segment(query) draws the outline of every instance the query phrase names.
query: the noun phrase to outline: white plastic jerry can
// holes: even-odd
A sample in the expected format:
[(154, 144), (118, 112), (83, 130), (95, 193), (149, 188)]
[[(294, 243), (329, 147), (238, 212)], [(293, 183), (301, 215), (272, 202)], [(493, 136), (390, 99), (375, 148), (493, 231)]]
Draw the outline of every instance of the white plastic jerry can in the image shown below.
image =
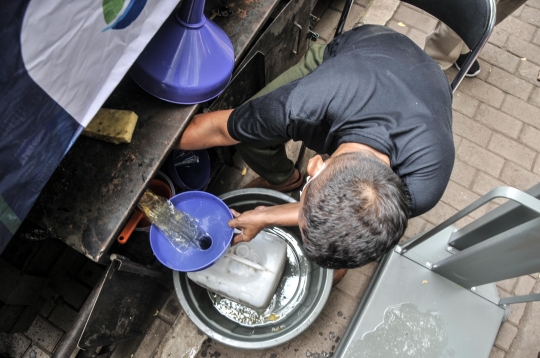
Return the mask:
[(270, 233), (263, 231), (249, 242), (243, 242), (229, 248), (227, 253), (211, 267), (197, 272), (190, 272), (186, 275), (197, 284), (232, 300), (255, 309), (263, 309), (268, 306), (280, 280), (285, 266), (287, 253), (287, 245), (285, 241)]

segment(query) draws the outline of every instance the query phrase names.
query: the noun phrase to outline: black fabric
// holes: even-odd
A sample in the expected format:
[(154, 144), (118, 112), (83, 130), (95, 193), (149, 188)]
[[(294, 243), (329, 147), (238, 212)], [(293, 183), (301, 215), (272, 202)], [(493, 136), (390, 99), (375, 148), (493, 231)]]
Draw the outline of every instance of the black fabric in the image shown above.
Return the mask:
[(408, 38), (386, 27), (374, 25), (365, 25), (340, 35), (325, 48), (324, 62), (310, 74), (236, 108), (228, 120), (228, 130), (231, 137), (242, 142), (254, 142), (264, 140), (291, 139), (304, 142), (307, 147), (319, 153), (332, 154), (341, 143), (354, 142), (365, 144), (389, 156), (392, 168), (403, 180), (409, 192), (413, 216), (420, 215), (434, 206), (443, 194), (450, 176), (455, 156), (451, 124), (451, 90), (447, 78), (438, 65)]

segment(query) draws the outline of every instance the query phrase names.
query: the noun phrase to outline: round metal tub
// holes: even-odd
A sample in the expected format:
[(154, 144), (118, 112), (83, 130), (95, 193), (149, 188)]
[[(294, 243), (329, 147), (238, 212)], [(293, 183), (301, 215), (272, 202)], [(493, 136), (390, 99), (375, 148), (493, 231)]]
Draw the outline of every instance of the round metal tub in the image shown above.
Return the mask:
[[(280, 345), (296, 337), (309, 327), (321, 312), (330, 294), (333, 278), (333, 270), (321, 268), (305, 259), (298, 228), (275, 228), (274, 234), (282, 237), (288, 243), (287, 262), (281, 282), (269, 308), (265, 314), (272, 312), (270, 319), (255, 323), (247, 323), (236, 320), (214, 305), (216, 301), (214, 294), (190, 281), (185, 273), (174, 271), (173, 278), (175, 289), (181, 305), (186, 313), (198, 328), (211, 338), (227, 345), (245, 349), (263, 349)], [(237, 190), (219, 196), (228, 206), (240, 212), (251, 210), (260, 205), (269, 206), (295, 202), (295, 200), (284, 194), (271, 190), (254, 188)]]

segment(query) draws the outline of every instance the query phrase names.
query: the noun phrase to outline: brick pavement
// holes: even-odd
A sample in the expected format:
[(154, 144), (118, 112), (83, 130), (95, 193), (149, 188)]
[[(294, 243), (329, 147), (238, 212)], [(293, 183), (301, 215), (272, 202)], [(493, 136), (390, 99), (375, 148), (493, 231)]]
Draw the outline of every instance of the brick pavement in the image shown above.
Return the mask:
[[(503, 185), (526, 189), (540, 182), (540, 0), (529, 0), (526, 4), (497, 27), (480, 56), (482, 71), (477, 78), (464, 80), (454, 97), (454, 135), (456, 147), (456, 160), (450, 183), (442, 199), (436, 207), (420, 217), (411, 219), (404, 238), (409, 238), (433, 227), (493, 188)], [(350, 271), (333, 291), (323, 312), (307, 331), (287, 344), (263, 351), (244, 351), (225, 346), (200, 335), (182, 311), (174, 294), (163, 304), (149, 330), (142, 340), (119, 344), (112, 357), (159, 357), (167, 350), (179, 352), (188, 346), (199, 352), (197, 357), (328, 357), (335, 349), (364, 293), (376, 267), (376, 262), (364, 267)], [(92, 284), (88, 276), (80, 275), (86, 271), (79, 268), (63, 275), (63, 280), (52, 280), (50, 290), (44, 295), (47, 300), (35, 322), (27, 332), (11, 335), (9, 342), (0, 339), (0, 351), (14, 357), (49, 357), (60, 338), (69, 325)], [(396, 0), (355, 0), (345, 30), (364, 23), (381, 23), (407, 35), (422, 47), (426, 36), (435, 26), (436, 21), (428, 15)], [(540, 349), (540, 303), (514, 304), (508, 319), (501, 327), (489, 358), (536, 358)], [(344, 0), (319, 0), (313, 12), (320, 20), (314, 30), (321, 35), (318, 41), (327, 42), (332, 38)], [(500, 296), (506, 297), (540, 292), (539, 273), (507, 280), (497, 283)], [(236, 189), (253, 178), (254, 173), (240, 174), (244, 164), (237, 159), (237, 167), (226, 170), (216, 193)], [(175, 332), (193, 332), (183, 347), (171, 346)], [(460, 221), (458, 226), (464, 225), (483, 214), (484, 210)], [(295, 157), (299, 145), (291, 144), (291, 157)], [(503, 201), (499, 200), (486, 209), (492, 209)], [(455, 69), (449, 69), (448, 76), (455, 76)], [(75, 286), (66, 285), (66, 281), (75, 282)], [(77, 286), (82, 290), (67, 289)], [(314, 154), (308, 151), (306, 157)]]
[[(524, 190), (540, 182), (540, 0), (530, 0), (512, 15), (494, 29), (488, 43), (480, 54), (479, 59), (482, 70), (478, 77), (473, 79), (466, 78), (456, 92), (453, 105), (454, 115), (453, 128), (457, 153), (455, 165), (449, 185), (439, 204), (428, 213), (412, 220), (405, 236), (410, 237), (440, 223), (482, 195), (499, 186), (506, 185)], [(540, 351), (540, 303), (513, 304), (509, 318), (501, 327), (489, 358), (536, 358)], [(388, 26), (408, 36), (423, 48), (426, 35), (436, 26), (432, 17), (407, 4), (401, 4), (388, 22)], [(540, 292), (539, 273), (496, 283), (500, 296), (505, 297)], [(455, 76), (455, 69), (449, 69), (448, 76)], [(469, 218), (461, 222), (459, 227), (473, 219)], [(472, 218), (481, 216), (473, 213)]]

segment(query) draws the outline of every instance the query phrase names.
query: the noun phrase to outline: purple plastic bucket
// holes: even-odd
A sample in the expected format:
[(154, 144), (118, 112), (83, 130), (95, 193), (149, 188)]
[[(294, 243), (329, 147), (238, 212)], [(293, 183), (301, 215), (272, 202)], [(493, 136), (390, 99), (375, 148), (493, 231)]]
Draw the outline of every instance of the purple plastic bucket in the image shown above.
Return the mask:
[[(207, 150), (186, 151), (174, 149), (169, 155), (166, 160), (165, 167), (166, 173), (176, 186), (185, 190), (200, 190), (207, 184), (210, 177), (210, 173), (211, 169), (210, 160)], [(197, 158), (197, 163), (193, 160)]]
[(150, 231), (150, 243), (153, 251), (157, 259), (164, 265), (174, 270), (185, 272), (190, 272), (202, 270), (209, 267), (223, 256), (227, 251), (233, 238), (234, 230), (228, 226), (228, 221), (232, 219), (232, 214), (226, 204), (220, 199), (213, 195), (206, 192), (198, 191), (191, 191), (178, 194), (170, 199), (174, 207), (198, 219), (200, 223), (200, 227), (210, 235), (212, 242), (209, 248), (205, 250), (195, 249), (188, 249), (184, 252), (177, 251), (166, 237), (152, 224)]

